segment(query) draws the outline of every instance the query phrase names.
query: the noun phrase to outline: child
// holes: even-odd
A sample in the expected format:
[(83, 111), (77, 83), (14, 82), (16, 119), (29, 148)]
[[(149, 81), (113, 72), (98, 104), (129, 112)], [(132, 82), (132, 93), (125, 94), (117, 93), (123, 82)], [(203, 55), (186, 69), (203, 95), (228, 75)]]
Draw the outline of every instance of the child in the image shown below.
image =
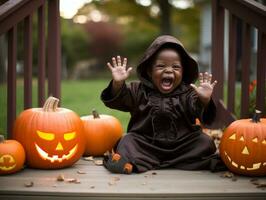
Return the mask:
[(127, 68), (127, 58), (121, 59), (120, 55), (116, 58), (112, 58), (112, 64), (107, 63), (113, 78), (109, 85), (101, 94), (101, 98), (105, 105), (111, 108), (131, 113), (131, 118), (128, 125), (128, 133), (122, 137), (115, 147), (115, 153), (104, 158), (104, 166), (110, 171), (114, 173), (123, 173), (130, 174), (132, 171), (138, 173), (153, 169), (169, 168), (173, 168), (189, 170), (209, 169), (215, 171), (223, 168), (223, 164), (218, 156), (214, 142), (208, 135), (204, 134), (199, 126), (195, 125), (196, 118), (199, 118), (202, 123), (210, 124), (215, 117), (216, 109), (215, 105), (211, 97), (214, 87), (217, 81), (211, 82), (213, 76), (207, 73), (199, 74), (199, 86), (193, 85), (198, 76), (198, 67), (196, 62), (186, 51), (180, 41), (173, 37), (168, 35), (164, 35), (155, 39), (155, 40), (146, 51), (137, 68), (137, 74), (140, 80), (139, 82), (132, 82), (126, 85), (125, 81), (129, 76), (132, 68)]

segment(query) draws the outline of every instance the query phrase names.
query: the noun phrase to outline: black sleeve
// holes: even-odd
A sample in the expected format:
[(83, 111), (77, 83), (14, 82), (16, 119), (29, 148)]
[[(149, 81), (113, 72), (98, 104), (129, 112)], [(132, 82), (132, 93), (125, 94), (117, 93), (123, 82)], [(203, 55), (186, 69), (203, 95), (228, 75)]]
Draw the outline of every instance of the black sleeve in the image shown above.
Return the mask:
[(134, 109), (136, 103), (137, 85), (136, 83), (125, 84), (125, 82), (122, 87), (117, 93), (114, 97), (112, 94), (112, 80), (107, 87), (107, 88), (104, 89), (101, 94), (101, 99), (106, 106), (110, 108), (115, 109), (126, 112), (132, 112)]

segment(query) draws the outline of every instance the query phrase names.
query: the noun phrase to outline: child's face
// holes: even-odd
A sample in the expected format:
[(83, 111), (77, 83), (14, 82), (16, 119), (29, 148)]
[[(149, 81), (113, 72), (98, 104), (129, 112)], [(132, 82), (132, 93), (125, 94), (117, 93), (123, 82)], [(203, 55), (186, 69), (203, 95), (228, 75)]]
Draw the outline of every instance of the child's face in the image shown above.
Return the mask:
[(173, 49), (162, 49), (157, 55), (154, 62), (153, 63), (151, 71), (148, 73), (152, 76), (151, 77), (153, 83), (157, 88), (160, 92), (166, 94), (171, 92), (181, 83), (182, 79), (183, 71), (183, 67), (181, 62), (181, 58), (178, 52)]

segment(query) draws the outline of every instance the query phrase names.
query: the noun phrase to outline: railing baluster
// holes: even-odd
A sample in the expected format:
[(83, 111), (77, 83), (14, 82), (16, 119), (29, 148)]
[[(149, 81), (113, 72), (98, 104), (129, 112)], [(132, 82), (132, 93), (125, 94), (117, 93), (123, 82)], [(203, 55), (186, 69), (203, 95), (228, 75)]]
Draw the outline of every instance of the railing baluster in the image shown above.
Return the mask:
[(39, 45), (38, 52), (38, 105), (39, 107), (43, 106), (45, 99), (45, 46), (46, 48), (45, 41), (45, 4), (38, 9), (38, 41)]
[(58, 98), (60, 98), (60, 92), (61, 70), (61, 47), (60, 30), (60, 26), (59, 5), (59, 0), (49, 0), (48, 3), (48, 53), (47, 54), (48, 58), (48, 95), (52, 95)]
[(250, 29), (251, 31), (250, 25), (249, 25), (244, 22), (243, 23), (243, 27), (242, 31), (243, 35), (242, 42), (242, 66), (241, 71), (242, 69), (241, 76), (242, 74), (241, 95), (241, 117), (243, 118), (248, 117), (249, 112), (249, 84), (250, 78), (249, 80), (250, 70), (251, 48), (251, 34)]
[(212, 60), (211, 65), (213, 77), (217, 80), (219, 84), (217, 84), (216, 88), (215, 88), (213, 96), (217, 99), (223, 99), (223, 93), (224, 73), (224, 8), (220, 6), (219, 7), (218, 1), (214, 0), (212, 2), (212, 32)]
[(257, 64), (257, 82), (256, 101), (256, 105), (257, 109), (261, 110), (264, 114), (265, 117), (266, 115), (266, 94), (265, 90), (266, 84), (266, 33), (263, 33), (259, 31), (258, 34), (258, 45)]
[(228, 74), (228, 100), (227, 107), (230, 112), (234, 113), (235, 103), (235, 91), (236, 73), (236, 63), (237, 65), (236, 58), (236, 33), (237, 23), (237, 19), (234, 15), (230, 14), (229, 17), (229, 55)]
[(17, 49), (17, 45), (16, 47), (17, 41), (17, 29), (16, 24), (15, 26), (11, 28), (8, 32), (8, 79), (7, 94), (8, 92), (7, 99), (7, 108), (8, 106), (7, 113), (7, 126), (8, 132), (7, 134), (8, 138), (11, 138), (12, 127), (12, 123), (13, 123), (16, 117), (16, 69)]
[(24, 23), (24, 109), (26, 109), (32, 107), (32, 16), (31, 14), (25, 18)]

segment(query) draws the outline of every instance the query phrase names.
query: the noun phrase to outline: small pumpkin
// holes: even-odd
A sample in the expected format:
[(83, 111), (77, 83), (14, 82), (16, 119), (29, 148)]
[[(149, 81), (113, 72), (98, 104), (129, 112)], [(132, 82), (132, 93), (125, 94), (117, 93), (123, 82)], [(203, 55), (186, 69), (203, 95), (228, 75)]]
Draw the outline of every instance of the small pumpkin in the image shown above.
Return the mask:
[(121, 137), (122, 136), (123, 130), (122, 126), (119, 120), (113, 116), (109, 115), (100, 115), (94, 110), (93, 110), (91, 115), (86, 116), (82, 116), (81, 119), (83, 121), (86, 140), (86, 146), (84, 155), (87, 156), (89, 155), (94, 156), (102, 156), (105, 152), (110, 151), (111, 151), (114, 146), (116, 143)]
[(18, 141), (14, 140), (6, 140), (5, 141), (4, 136), (0, 135), (0, 175), (7, 174), (11, 174), (19, 171), (23, 168), (25, 160), (25, 152), (23, 147)]
[(243, 119), (237, 120), (233, 122), (227, 127), (222, 136), (221, 141), (219, 148), (221, 157), (224, 162), (229, 169), (233, 172), (239, 174), (251, 176), (266, 176), (266, 119), (260, 119), (260, 111), (257, 111), (252, 119)]
[(59, 101), (60, 100), (54, 97), (49, 97), (42, 108), (34, 108), (28, 109), (20, 113), (14, 124), (12, 135), (14, 139), (18, 140), (25, 148), (27, 160), (27, 165), (34, 168), (46, 169), (61, 168), (70, 166), (76, 162), (83, 154), (85, 146), (83, 125), (79, 116), (74, 111), (64, 108), (58, 108)]

